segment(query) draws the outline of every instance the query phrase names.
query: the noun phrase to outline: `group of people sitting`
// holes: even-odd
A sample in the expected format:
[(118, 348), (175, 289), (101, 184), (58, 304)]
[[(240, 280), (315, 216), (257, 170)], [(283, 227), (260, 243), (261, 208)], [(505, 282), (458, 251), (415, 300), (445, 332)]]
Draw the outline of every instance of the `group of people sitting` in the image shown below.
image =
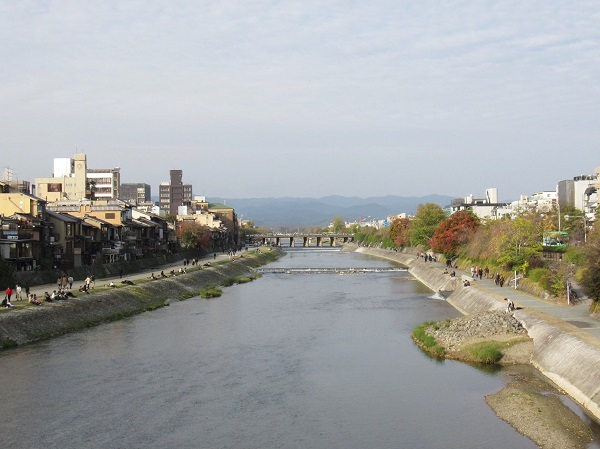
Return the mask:
[(59, 291), (55, 290), (50, 294), (47, 292), (44, 293), (44, 301), (48, 302), (52, 302), (60, 300), (66, 300), (70, 298), (74, 298), (76, 297), (71, 291), (64, 289), (60, 289)]

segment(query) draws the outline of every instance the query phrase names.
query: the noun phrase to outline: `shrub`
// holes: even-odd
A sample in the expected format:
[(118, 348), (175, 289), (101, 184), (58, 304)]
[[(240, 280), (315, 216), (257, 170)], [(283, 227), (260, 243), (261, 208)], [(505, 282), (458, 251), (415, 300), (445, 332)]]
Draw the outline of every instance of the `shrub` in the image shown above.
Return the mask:
[(431, 355), (435, 357), (440, 358), (445, 355), (445, 350), (442, 346), (438, 344), (434, 337), (428, 334), (426, 330), (428, 327), (435, 326), (437, 323), (429, 322), (425, 322), (414, 329), (410, 337), (424, 350)]
[(468, 346), (465, 351), (470, 359), (475, 362), (486, 364), (494, 364), (499, 362), (503, 355), (498, 343), (493, 341), (485, 341)]
[(222, 294), (222, 290), (217, 287), (213, 286), (209, 286), (202, 289), (201, 289), (199, 293), (202, 298), (207, 299), (213, 298), (216, 297), (220, 297)]

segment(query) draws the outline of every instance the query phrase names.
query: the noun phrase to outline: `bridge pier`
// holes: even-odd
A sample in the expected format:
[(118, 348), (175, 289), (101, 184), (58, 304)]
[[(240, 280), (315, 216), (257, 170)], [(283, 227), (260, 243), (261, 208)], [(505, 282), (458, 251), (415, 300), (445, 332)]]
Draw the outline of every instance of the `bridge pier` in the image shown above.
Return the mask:
[(290, 237), (290, 241), (289, 246), (291, 247), (295, 247), (295, 241), (294, 237)]
[(303, 237), (303, 247), (309, 247), (310, 238), (306, 237), (307, 236)]
[(317, 247), (322, 247), (322, 237), (318, 236), (320, 237), (317, 237)]
[(330, 245), (331, 247), (335, 247), (336, 245), (335, 237), (330, 237)]

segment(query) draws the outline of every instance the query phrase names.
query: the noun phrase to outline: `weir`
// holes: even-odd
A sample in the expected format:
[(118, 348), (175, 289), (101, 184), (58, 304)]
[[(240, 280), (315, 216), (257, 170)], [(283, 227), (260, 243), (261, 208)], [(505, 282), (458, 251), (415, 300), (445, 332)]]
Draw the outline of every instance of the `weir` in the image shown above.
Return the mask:
[(373, 273), (405, 272), (409, 270), (402, 268), (259, 268), (255, 270), (260, 273), (289, 274), (329, 274), (333, 273), (338, 274), (350, 274)]

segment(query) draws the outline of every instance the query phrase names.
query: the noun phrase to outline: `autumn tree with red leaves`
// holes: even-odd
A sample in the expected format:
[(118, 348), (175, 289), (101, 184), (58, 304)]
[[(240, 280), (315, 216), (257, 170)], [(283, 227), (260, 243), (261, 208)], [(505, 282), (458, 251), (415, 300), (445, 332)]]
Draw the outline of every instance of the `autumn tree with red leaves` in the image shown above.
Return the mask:
[(436, 229), (430, 241), (431, 249), (436, 252), (443, 253), (447, 258), (456, 256), (460, 246), (468, 242), (469, 238), (474, 234), (480, 225), (480, 221), (478, 217), (470, 211), (462, 210), (453, 214), (439, 225)]
[(405, 218), (397, 218), (392, 221), (390, 226), (389, 235), (392, 240), (394, 244), (400, 247), (405, 247), (410, 245), (410, 227), (411, 223), (409, 219)]

